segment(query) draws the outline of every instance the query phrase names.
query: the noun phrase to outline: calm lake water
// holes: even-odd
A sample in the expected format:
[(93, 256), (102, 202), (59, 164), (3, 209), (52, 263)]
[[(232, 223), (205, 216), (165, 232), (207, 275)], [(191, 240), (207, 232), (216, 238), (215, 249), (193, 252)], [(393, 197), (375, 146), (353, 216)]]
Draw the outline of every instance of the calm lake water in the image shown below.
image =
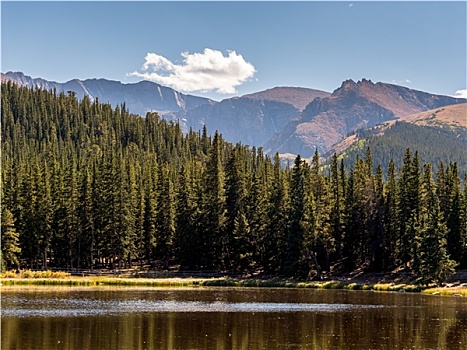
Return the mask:
[(166, 349), (416, 349), (467, 349), (467, 298), (425, 295), (419, 294), (301, 289), (211, 288), (158, 289), (114, 288), (21, 287), (1, 287), (1, 349)]

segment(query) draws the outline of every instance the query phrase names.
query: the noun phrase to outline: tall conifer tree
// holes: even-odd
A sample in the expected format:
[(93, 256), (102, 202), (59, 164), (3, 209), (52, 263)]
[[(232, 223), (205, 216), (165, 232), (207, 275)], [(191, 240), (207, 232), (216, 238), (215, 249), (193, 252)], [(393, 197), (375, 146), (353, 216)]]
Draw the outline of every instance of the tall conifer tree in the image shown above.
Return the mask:
[(456, 264), (453, 260), (450, 260), (446, 247), (447, 245), (446, 240), (447, 228), (440, 210), (438, 198), (435, 191), (435, 186), (432, 178), (431, 167), (430, 163), (424, 166), (424, 172), (421, 196), (421, 201), (423, 205), (421, 209), (419, 225), (417, 227), (416, 243), (417, 247), (416, 252), (418, 255), (414, 260), (412, 268), (420, 283), (427, 284), (434, 282), (440, 284), (446, 281), (447, 277), (455, 272), (454, 268)]

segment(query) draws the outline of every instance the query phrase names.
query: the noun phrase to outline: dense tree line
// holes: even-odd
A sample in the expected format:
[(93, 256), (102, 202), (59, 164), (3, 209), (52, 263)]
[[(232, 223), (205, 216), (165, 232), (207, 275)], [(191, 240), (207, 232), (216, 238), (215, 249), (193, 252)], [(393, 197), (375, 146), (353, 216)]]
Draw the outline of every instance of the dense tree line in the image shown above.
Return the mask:
[(148, 264), (161, 269), (177, 266), (181, 269), (230, 270), (241, 272), (259, 271), (269, 275), (285, 275), (303, 278), (319, 278), (321, 273), (332, 268), (349, 271), (362, 267), (371, 271), (386, 271), (402, 267), (419, 277), (421, 282), (442, 281), (458, 266), (467, 267), (466, 185), (462, 186), (456, 163), (440, 164), (434, 183), (431, 164), (422, 165), (417, 152), (407, 151), (398, 170), (390, 160), (386, 175), (380, 166), (374, 167), (370, 149), (347, 170), (334, 154), (329, 167), (323, 173), (317, 152), (310, 165), (297, 156), (292, 167), (282, 170), (278, 154), (271, 159), (259, 149), (226, 143), (218, 132), (209, 137), (206, 130), (182, 133), (178, 124), (161, 119), (156, 113), (148, 113), (145, 118), (129, 114), (124, 105), (114, 107), (86, 97), (79, 102), (71, 91), (67, 94), (21, 87), (8, 83), (2, 85), (2, 261), (4, 267), (120, 268)]

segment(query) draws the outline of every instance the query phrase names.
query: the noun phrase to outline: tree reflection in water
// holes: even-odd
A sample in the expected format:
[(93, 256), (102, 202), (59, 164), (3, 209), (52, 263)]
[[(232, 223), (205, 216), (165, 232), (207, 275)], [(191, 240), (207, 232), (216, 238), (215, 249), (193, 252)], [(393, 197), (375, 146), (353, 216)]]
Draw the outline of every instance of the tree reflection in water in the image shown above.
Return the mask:
[(270, 289), (226, 289), (140, 290), (131, 289), (115, 290), (98, 290), (27, 291), (2, 289), (2, 349), (228, 349), (259, 349), (282, 348), (322, 349), (398, 348), (435, 349), (465, 349), (467, 345), (467, 299), (413, 294), (352, 291)]

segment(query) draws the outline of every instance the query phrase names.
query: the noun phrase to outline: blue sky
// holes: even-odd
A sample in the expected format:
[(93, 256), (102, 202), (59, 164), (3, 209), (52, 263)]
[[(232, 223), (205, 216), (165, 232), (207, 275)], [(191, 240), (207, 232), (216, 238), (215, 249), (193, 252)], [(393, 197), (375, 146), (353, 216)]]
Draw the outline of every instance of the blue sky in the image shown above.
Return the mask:
[(363, 78), (402, 85), (419, 90), (446, 95), (455, 95), (456, 91), (466, 89), (466, 2), (361, 2), (108, 2), (11, 2), (1, 1), (1, 72), (21, 71), (28, 75), (61, 82), (73, 79), (103, 78), (127, 82), (135, 82), (146, 78), (191, 94), (210, 97), (218, 100), (278, 86), (300, 86), (332, 91), (347, 79), (359, 80)]

